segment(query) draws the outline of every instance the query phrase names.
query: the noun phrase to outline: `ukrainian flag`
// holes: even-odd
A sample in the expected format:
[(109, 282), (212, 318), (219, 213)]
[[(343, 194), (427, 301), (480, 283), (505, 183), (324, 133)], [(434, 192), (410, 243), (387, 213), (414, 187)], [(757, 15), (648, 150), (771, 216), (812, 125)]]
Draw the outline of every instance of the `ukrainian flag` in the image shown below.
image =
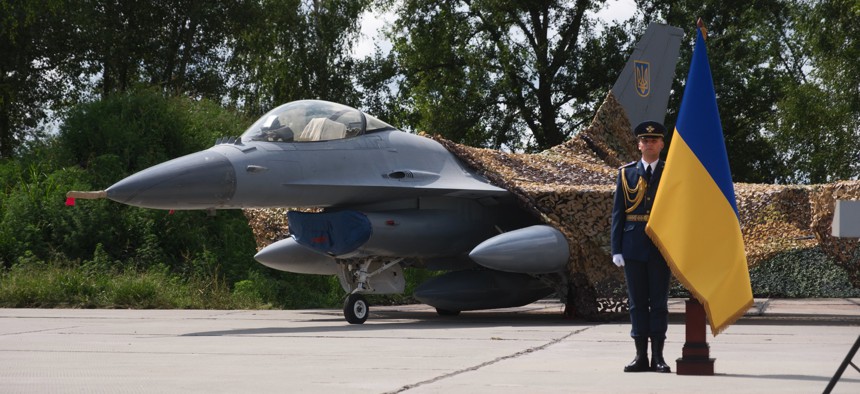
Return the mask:
[(646, 231), (665, 257), (673, 273), (703, 305), (709, 319), (713, 335), (716, 335), (743, 315), (753, 303), (752, 292), (733, 186), (703, 34), (698, 28), (697, 39), (674, 134)]

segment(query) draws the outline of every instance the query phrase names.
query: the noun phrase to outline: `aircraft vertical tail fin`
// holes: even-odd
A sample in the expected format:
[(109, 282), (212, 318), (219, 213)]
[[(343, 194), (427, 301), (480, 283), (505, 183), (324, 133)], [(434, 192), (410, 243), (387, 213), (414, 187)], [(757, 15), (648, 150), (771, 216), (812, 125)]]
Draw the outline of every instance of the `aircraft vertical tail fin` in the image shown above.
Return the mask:
[(683, 37), (683, 29), (663, 24), (651, 23), (647, 28), (645, 33), (638, 43), (619, 77), (612, 88), (612, 93), (624, 109), (630, 123), (633, 127), (646, 120), (653, 120), (663, 123), (667, 110), (668, 101), (674, 77), (676, 65), (679, 57), (681, 41)]

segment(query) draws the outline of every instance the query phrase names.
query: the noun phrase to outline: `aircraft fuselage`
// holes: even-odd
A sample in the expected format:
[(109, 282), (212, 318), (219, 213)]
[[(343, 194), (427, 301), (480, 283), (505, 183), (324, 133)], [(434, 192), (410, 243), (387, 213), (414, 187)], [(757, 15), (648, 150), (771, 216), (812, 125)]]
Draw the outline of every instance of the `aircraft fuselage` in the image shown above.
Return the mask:
[(345, 207), (422, 197), (441, 196), (467, 198), (494, 196), (504, 198), (510, 194), (506, 190), (490, 185), (486, 180), (466, 168), (443, 147), (431, 139), (395, 130), (388, 130), (347, 139), (311, 142), (273, 142), (253, 141), (218, 144), (204, 151), (191, 154), (163, 163), (130, 176), (107, 189), (107, 197), (115, 201), (140, 207), (160, 209), (207, 209), (301, 207)]

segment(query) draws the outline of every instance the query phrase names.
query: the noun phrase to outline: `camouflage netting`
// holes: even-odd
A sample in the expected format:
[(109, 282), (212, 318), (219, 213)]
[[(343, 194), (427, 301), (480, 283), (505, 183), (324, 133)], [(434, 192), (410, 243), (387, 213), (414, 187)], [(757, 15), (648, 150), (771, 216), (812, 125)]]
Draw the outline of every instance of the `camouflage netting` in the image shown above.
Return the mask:
[(837, 238), (831, 235), (831, 228), (836, 200), (860, 200), (860, 181), (843, 181), (838, 183), (805, 186), (799, 185), (771, 185), (735, 183), (735, 189), (748, 263), (751, 267), (789, 251), (819, 247), (839, 266), (848, 274), (850, 283), (856, 288), (860, 288), (860, 260), (860, 242), (856, 239)]
[(571, 288), (576, 293), (568, 295), (577, 314), (589, 315), (601, 310), (618, 310), (624, 308), (623, 272), (611, 264), (610, 237), (610, 216), (618, 166), (637, 158), (636, 142), (630, 131), (631, 127), (619, 103), (610, 95), (603, 104), (589, 127), (565, 143), (537, 154), (518, 154), (468, 147), (437, 138), (448, 149), (494, 184), (515, 194), (523, 207), (538, 216), (546, 223), (560, 230), (569, 241), (571, 258), (568, 264)]
[[(561, 231), (569, 241), (571, 258), (568, 265), (572, 291), (570, 304), (581, 315), (591, 315), (601, 311), (618, 311), (626, 308), (623, 272), (611, 264), (610, 237), (610, 220), (617, 167), (639, 158), (631, 128), (622, 108), (610, 93), (589, 127), (565, 143), (537, 154), (518, 154), (470, 147), (433, 137), (468, 165), (483, 175), (493, 184), (511, 191), (518, 199), (522, 207)], [(813, 186), (746, 184), (735, 184), (740, 219), (747, 252), (748, 263), (752, 266), (786, 251), (819, 246), (848, 272), (855, 287), (860, 287), (858, 261), (858, 241), (834, 238), (830, 234), (835, 199), (860, 199), (860, 180)], [(245, 210), (260, 248), (288, 235), (285, 209)]]
[(810, 196), (811, 214), (812, 218), (810, 226), (825, 253), (834, 258), (835, 262), (848, 273), (850, 281), (855, 288), (860, 288), (860, 240), (835, 237), (831, 236), (831, 229), (836, 200), (860, 200), (860, 181), (843, 181), (840, 182), (815, 186), (815, 192)]
[(272, 243), (285, 238), (289, 237), (289, 227), (287, 217), (287, 212), (291, 210), (298, 210), (306, 212), (316, 212), (320, 209), (298, 209), (286, 208), (260, 209), (244, 209), (243, 212), (248, 220), (256, 241), (258, 251)]

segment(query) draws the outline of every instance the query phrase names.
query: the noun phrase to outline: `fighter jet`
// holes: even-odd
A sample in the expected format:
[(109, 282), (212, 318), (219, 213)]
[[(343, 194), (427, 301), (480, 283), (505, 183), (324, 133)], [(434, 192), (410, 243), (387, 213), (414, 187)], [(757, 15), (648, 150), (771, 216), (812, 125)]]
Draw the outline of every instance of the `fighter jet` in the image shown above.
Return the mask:
[[(446, 271), (417, 287), (412, 296), (436, 308), (439, 315), (455, 315), (462, 311), (522, 306), (557, 292), (564, 297), (567, 287), (568, 243), (562, 233), (522, 209), (509, 191), (494, 185), (467, 166), (435, 140), (403, 131), (362, 111), (335, 103), (316, 100), (302, 100), (278, 106), (253, 123), (241, 136), (219, 139), (211, 148), (144, 169), (99, 192), (68, 192), (70, 197), (103, 198), (138, 207), (171, 210), (204, 210), (260, 208), (316, 208), (313, 212), (294, 210), (287, 212), (290, 236), (266, 246), (255, 255), (255, 260), (274, 269), (303, 274), (337, 275), (346, 294), (343, 313), (349, 323), (362, 324), (370, 312), (364, 294), (402, 293), (405, 287), (404, 266)], [(681, 29), (651, 23), (612, 90), (633, 124), (648, 118), (663, 121), (682, 36)]]

